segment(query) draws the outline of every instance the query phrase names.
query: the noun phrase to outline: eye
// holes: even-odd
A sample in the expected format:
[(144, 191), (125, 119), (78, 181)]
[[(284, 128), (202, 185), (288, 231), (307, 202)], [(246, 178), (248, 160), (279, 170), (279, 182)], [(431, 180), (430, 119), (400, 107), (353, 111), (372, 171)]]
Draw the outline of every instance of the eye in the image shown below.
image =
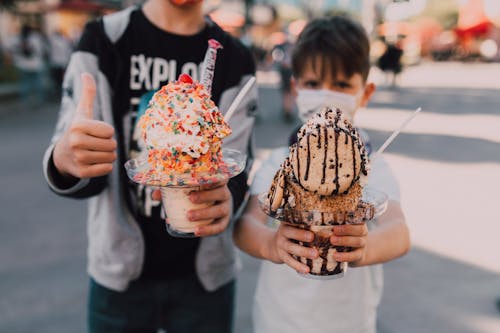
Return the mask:
[(306, 80), (304, 83), (304, 87), (311, 89), (318, 89), (320, 85), (319, 81), (313, 80)]
[(347, 83), (349, 82), (343, 81), (339, 81), (335, 83), (335, 87), (336, 86), (342, 89), (347, 89), (351, 88), (351, 84)]

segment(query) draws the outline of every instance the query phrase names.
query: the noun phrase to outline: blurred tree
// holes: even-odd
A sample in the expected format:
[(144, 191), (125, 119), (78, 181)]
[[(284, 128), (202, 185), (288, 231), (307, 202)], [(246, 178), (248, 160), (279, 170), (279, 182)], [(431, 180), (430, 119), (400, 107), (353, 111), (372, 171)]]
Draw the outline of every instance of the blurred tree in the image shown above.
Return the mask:
[(146, 0), (95, 0), (92, 2), (95, 2), (106, 6), (112, 8), (122, 8), (127, 7), (129, 6), (143, 3)]
[(244, 29), (247, 29), (251, 23), (251, 17), (250, 12), (252, 7), (255, 3), (255, 0), (244, 0), (245, 8), (245, 25)]
[(425, 17), (431, 17), (437, 20), (445, 30), (455, 28), (458, 20), (458, 4), (457, 0), (441, 0), (439, 1), (427, 1), (427, 5), (424, 11), (418, 16)]
[(0, 10), (3, 9), (9, 9), (13, 7), (14, 7), (15, 3), (18, 0), (0, 0)]

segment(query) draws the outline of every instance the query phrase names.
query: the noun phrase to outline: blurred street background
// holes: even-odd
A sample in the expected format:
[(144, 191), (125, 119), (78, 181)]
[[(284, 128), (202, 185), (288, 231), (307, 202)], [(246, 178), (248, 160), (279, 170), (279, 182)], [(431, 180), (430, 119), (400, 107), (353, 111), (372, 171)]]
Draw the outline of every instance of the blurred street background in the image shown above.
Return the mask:
[[(380, 333), (442, 332), (447, 333), (500, 333), (500, 309), (495, 305), (500, 296), (500, 212), (498, 208), (500, 181), (500, 0), (418, 0), (404, 1), (374, 0), (291, 0), (286, 1), (206, 1), (206, 9), (216, 21), (251, 47), (258, 63), (257, 77), (260, 91), (260, 110), (255, 127), (259, 159), (265, 158), (271, 149), (286, 144), (288, 136), (298, 123), (293, 106), (282, 91), (282, 83), (287, 71), (287, 53), (307, 19), (342, 11), (351, 13), (362, 21), (372, 39), (372, 70), (369, 77), (379, 86), (369, 106), (357, 115), (356, 124), (367, 130), (376, 149), (417, 106), (424, 109), (384, 153), (401, 185), (402, 201), (411, 233), (413, 248), (408, 255), (385, 265), (385, 284), (378, 325)], [(85, 22), (93, 17), (122, 8), (134, 1), (94, 1), (76, 0), (8, 1), (0, 2), (0, 135), (1, 145), (0, 183), (5, 190), (0, 197), (0, 332), (85, 332), (87, 278), (86, 269), (86, 249), (85, 202), (59, 198), (50, 192), (43, 179), (41, 161), (57, 116), (57, 73), (52, 70), (64, 63), (64, 57), (51, 61), (48, 52), (38, 78), (31, 78), (30, 91), (40, 90), (40, 94), (24, 95), (26, 84), (22, 69), (15, 65), (12, 42), (27, 24), (46, 41), (42, 45), (57, 45), (59, 56), (74, 45)], [(259, 262), (241, 253), (243, 268), (238, 280), (236, 333), (251, 333), (251, 309)], [(381, 59), (392, 48), (399, 50), (399, 68), (385, 65)], [(64, 38), (54, 41), (56, 31)]]

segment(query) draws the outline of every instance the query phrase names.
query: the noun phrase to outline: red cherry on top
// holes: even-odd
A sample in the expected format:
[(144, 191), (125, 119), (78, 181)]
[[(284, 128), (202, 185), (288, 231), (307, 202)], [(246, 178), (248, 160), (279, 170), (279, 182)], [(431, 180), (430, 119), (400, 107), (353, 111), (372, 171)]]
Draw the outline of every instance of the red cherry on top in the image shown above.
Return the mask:
[(178, 79), (178, 81), (183, 83), (192, 84), (193, 82), (193, 80), (190, 75), (186, 74), (181, 74)]

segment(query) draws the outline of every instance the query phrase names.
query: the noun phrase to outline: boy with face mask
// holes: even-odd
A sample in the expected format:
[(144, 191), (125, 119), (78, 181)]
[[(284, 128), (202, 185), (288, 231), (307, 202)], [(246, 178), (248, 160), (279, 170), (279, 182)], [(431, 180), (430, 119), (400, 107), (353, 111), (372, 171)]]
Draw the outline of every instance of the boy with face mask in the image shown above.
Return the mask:
[[(236, 227), (234, 234), (236, 244), (250, 255), (267, 260), (262, 262), (254, 303), (254, 330), (259, 333), (300, 332), (376, 332), (376, 310), (382, 294), (382, 277), (381, 264), (405, 254), (409, 248), (409, 234), (399, 200), (399, 191), (397, 182), (381, 156), (372, 163), (367, 185), (386, 193), (389, 198), (388, 210), (372, 226), (362, 225), (344, 225), (338, 228), (334, 226), (334, 234), (330, 239), (332, 245), (353, 247), (351, 252), (335, 252), (334, 259), (339, 262), (348, 262), (353, 268), (341, 279), (321, 281), (307, 279), (293, 272), (309, 273), (309, 267), (294, 259), (292, 255), (314, 259), (319, 255), (316, 250), (298, 245), (291, 240), (310, 242), (314, 237), (312, 232), (281, 224), (277, 229), (266, 226), (268, 219), (259, 206), (258, 195), (268, 190), (274, 175), (288, 153), (288, 146), (273, 151), (257, 173), (251, 189), (252, 196), (245, 212)], [(299, 116), (304, 123), (316, 111), (324, 106), (337, 107), (343, 110), (347, 119), (352, 122), (358, 108), (366, 105), (375, 89), (374, 84), (367, 82), (369, 67), (369, 41), (362, 26), (346, 17), (334, 17), (314, 20), (307, 25), (299, 37), (292, 56), (293, 76), (292, 85), (295, 89)]]
[[(222, 113), (226, 112), (236, 95), (254, 74), (255, 68), (251, 54), (242, 43), (228, 34), (203, 14), (203, 0), (149, 0), (140, 6), (134, 6), (88, 23), (76, 51), (72, 56), (65, 75), (63, 95), (57, 128), (44, 158), (44, 169), (47, 183), (54, 192), (65, 197), (88, 198), (88, 271), (90, 275), (88, 309), (88, 332), (156, 332), (162, 328), (170, 333), (203, 332), (223, 333), (232, 331), (236, 267), (231, 224), (235, 219), (233, 214), (243, 203), (247, 190), (246, 171), (229, 180), (190, 194), (191, 202), (208, 204), (207, 208), (189, 210), (186, 217), (189, 221), (213, 219), (211, 224), (198, 227), (194, 234), (200, 237), (186, 239), (172, 237), (167, 233), (160, 198), (155, 197), (152, 187), (138, 185), (128, 179), (123, 164), (129, 159), (141, 155), (141, 146), (136, 129), (142, 99), (169, 82), (176, 81), (180, 74), (189, 74), (194, 80), (200, 80), (200, 72), (210, 39), (215, 39), (224, 47), (218, 51), (210, 95)], [(223, 145), (246, 153), (249, 148), (257, 90), (255, 86), (244, 98), (231, 118), (232, 134)]]

